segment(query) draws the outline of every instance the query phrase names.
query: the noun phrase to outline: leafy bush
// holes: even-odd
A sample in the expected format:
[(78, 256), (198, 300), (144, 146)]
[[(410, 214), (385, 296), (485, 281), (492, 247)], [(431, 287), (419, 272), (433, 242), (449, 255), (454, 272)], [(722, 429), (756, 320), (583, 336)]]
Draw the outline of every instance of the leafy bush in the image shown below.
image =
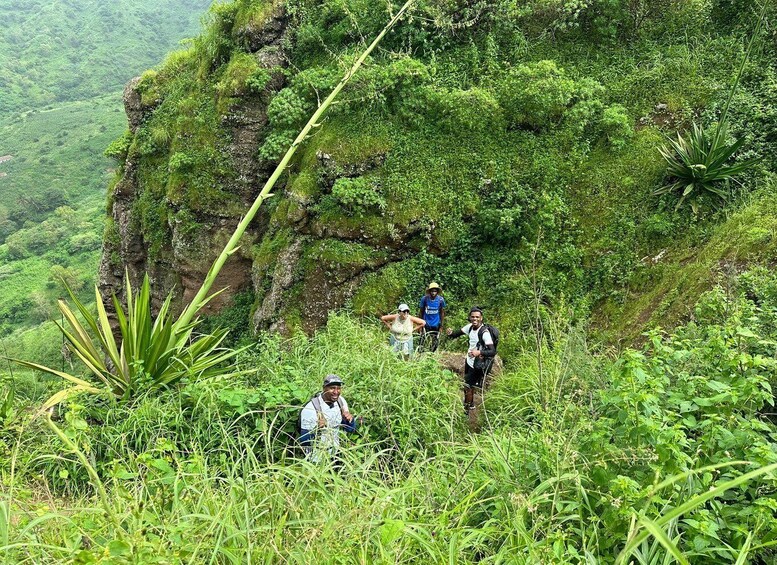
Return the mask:
[(625, 108), (619, 105), (615, 105), (609, 107), (604, 110), (600, 121), (599, 126), (609, 145), (614, 149), (618, 150), (623, 149), (634, 133), (632, 120)]
[(381, 193), (380, 188), (373, 179), (366, 177), (358, 177), (354, 178), (340, 178), (336, 180), (332, 188), (332, 195), (338, 204), (350, 211), (359, 215), (384, 211), (386, 207), (386, 203), (385, 199)]
[(433, 111), (443, 126), (454, 132), (481, 131), (498, 131), (504, 129), (505, 123), (502, 109), (493, 94), (487, 90), (480, 88), (474, 88), (466, 90), (452, 90), (434, 91), (433, 98), (435, 107)]
[(133, 134), (127, 129), (121, 136), (109, 144), (103, 153), (108, 157), (113, 158), (121, 162), (125, 160), (128, 152), (133, 140)]
[(536, 129), (542, 129), (560, 121), (564, 113), (572, 101), (576, 90), (575, 80), (567, 77), (565, 72), (557, 67), (555, 61), (546, 60), (538, 62), (522, 65), (511, 71), (507, 78), (499, 85), (498, 98), (505, 111), (508, 122), (517, 126), (526, 126)]

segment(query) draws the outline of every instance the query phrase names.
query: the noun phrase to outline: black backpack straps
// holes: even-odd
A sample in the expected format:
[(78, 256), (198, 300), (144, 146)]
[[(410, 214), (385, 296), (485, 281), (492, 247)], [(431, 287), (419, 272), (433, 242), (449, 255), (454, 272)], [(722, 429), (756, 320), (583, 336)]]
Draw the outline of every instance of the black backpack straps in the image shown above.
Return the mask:
[[(484, 357), (494, 357), (496, 353), (495, 339), (489, 325), (483, 323), (478, 331), (478, 345), (480, 350)], [(486, 331), (488, 331), (492, 341), (492, 345), (485, 345), (483, 336)]]
[(342, 416), (344, 417), (344, 405), (342, 397), (338, 397), (337, 402), (338, 405), (340, 409), (341, 415)]

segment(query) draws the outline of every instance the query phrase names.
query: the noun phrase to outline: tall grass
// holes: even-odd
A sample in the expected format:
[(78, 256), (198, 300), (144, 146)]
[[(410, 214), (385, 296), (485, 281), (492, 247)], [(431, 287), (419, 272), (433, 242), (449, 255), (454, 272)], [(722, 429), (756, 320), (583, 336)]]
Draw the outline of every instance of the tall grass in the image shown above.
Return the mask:
[[(689, 523), (700, 520), (724, 498), (726, 508), (748, 509), (742, 491), (768, 494), (773, 487), (774, 465), (755, 468), (721, 462), (668, 477), (651, 464), (650, 452), (635, 451), (608, 417), (632, 408), (630, 396), (614, 407), (608, 401), (606, 372), (626, 370), (593, 357), (578, 332), (551, 329), (557, 348), (542, 350), (544, 376), (539, 378), (537, 356), (528, 354), (516, 372), (503, 373), (486, 394), (481, 433), (470, 433), (458, 408), (458, 379), (428, 359), (406, 363), (395, 358), (377, 328), (338, 313), (313, 339), (264, 337), (256, 348), (242, 352), (239, 363), (262, 368), (261, 374), (243, 372), (238, 379), (193, 383), (181, 394), (171, 392), (139, 398), (133, 407), (89, 401), (64, 413), (61, 426), (68, 439), (50, 435), (38, 420), (18, 439), (16, 473), (26, 484), (3, 490), (0, 552), (9, 562), (86, 561), (110, 553), (118, 562), (308, 562), (325, 548), (330, 562), (384, 563), (614, 563), (617, 556), (622, 562), (655, 563), (689, 560)], [(322, 374), (338, 371), (346, 380), (344, 393), (354, 413), (368, 415), (360, 436), (344, 438), (340, 470), (295, 458), (286, 433), (308, 395), (319, 387)], [(744, 521), (737, 528), (751, 527), (749, 536), (721, 526), (718, 541), (703, 553), (734, 561), (770, 551), (767, 526)], [(647, 380), (633, 395), (649, 394), (654, 385)], [(716, 419), (700, 420), (698, 430), (708, 429)]]

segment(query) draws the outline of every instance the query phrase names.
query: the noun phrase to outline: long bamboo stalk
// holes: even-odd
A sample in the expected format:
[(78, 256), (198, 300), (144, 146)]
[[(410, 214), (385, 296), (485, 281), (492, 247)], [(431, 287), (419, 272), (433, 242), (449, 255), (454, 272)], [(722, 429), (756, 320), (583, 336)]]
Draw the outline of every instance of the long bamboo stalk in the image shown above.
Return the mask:
[(178, 321), (180, 326), (184, 326), (190, 322), (207, 299), (208, 294), (218, 274), (227, 260), (238, 248), (238, 242), (253, 219), (264, 201), (272, 196), (271, 190), (287, 167), (297, 149), (302, 143), (310, 132), (317, 124), (327, 109), (345, 86), (356, 73), (363, 63), (383, 38), (400, 19), (416, 0), (407, 0), (400, 10), (396, 13), (379, 34), (356, 61), (325, 100), (321, 104), (298, 135), (272, 174), (248, 211), (236, 228), (232, 236), (219, 256), (211, 266), (200, 289), (190, 303), (182, 313)]
[(745, 66), (751, 55), (755, 43), (759, 36), (763, 24), (766, 17), (767, 6), (767, 2), (764, 1), (757, 21), (740, 64), (722, 111), (715, 130), (712, 143), (713, 147), (718, 146), (723, 129), (723, 125), (726, 121), (730, 105), (734, 95), (739, 85)]

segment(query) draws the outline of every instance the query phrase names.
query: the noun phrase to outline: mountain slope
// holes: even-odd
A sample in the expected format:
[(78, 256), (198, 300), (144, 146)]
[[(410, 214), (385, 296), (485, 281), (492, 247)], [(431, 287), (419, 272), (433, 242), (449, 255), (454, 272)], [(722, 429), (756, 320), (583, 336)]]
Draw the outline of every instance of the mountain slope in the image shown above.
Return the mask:
[[(722, 218), (709, 207), (699, 218), (686, 209), (675, 210), (676, 198), (652, 195), (664, 181), (665, 166), (657, 150), (667, 135), (686, 129), (692, 121), (715, 122), (743, 52), (754, 15), (744, 10), (735, 17), (713, 6), (671, 2), (663, 11), (636, 12), (595, 3), (573, 14), (564, 8), (515, 10), (510, 2), (457, 5), (420, 1), (413, 16), (391, 34), (298, 155), (284, 186), (259, 217), (219, 282), (230, 294), (248, 288), (257, 296), (252, 315), (255, 327), (316, 329), (332, 309), (344, 306), (372, 315), (392, 309), (398, 301), (414, 301), (430, 278), (441, 282), (463, 321), (463, 303), (480, 303), (515, 331), (524, 326), (532, 302), (572, 306), (582, 318), (593, 308), (610, 307), (616, 314), (645, 270), (639, 259), (658, 249), (707, 240)], [(114, 194), (102, 270), (103, 292), (119, 290), (125, 266), (137, 277), (148, 269), (158, 282), (159, 297), (175, 286), (183, 299), (197, 289), (208, 265), (302, 123), (341, 76), (348, 62), (387, 21), (383, 7), (357, 2), (271, 2), (241, 0), (214, 8), (210, 26), (191, 48), (171, 56), (166, 66), (134, 83), (126, 96), (133, 134)], [(744, 180), (743, 193), (772, 182), (775, 119), (758, 110), (772, 101), (775, 72), (771, 43), (763, 40), (764, 54), (749, 63), (732, 111), (734, 135), (747, 136), (750, 155), (765, 157), (760, 167)], [(514, 331), (510, 347), (519, 347), (522, 333)]]
[(84, 99), (120, 89), (138, 69), (155, 64), (178, 41), (194, 31), (202, 14), (210, 4), (211, 0), (120, 0), (108, 3), (91, 0), (0, 0), (0, 85), (3, 95), (0, 99), (0, 115), (52, 103)]

